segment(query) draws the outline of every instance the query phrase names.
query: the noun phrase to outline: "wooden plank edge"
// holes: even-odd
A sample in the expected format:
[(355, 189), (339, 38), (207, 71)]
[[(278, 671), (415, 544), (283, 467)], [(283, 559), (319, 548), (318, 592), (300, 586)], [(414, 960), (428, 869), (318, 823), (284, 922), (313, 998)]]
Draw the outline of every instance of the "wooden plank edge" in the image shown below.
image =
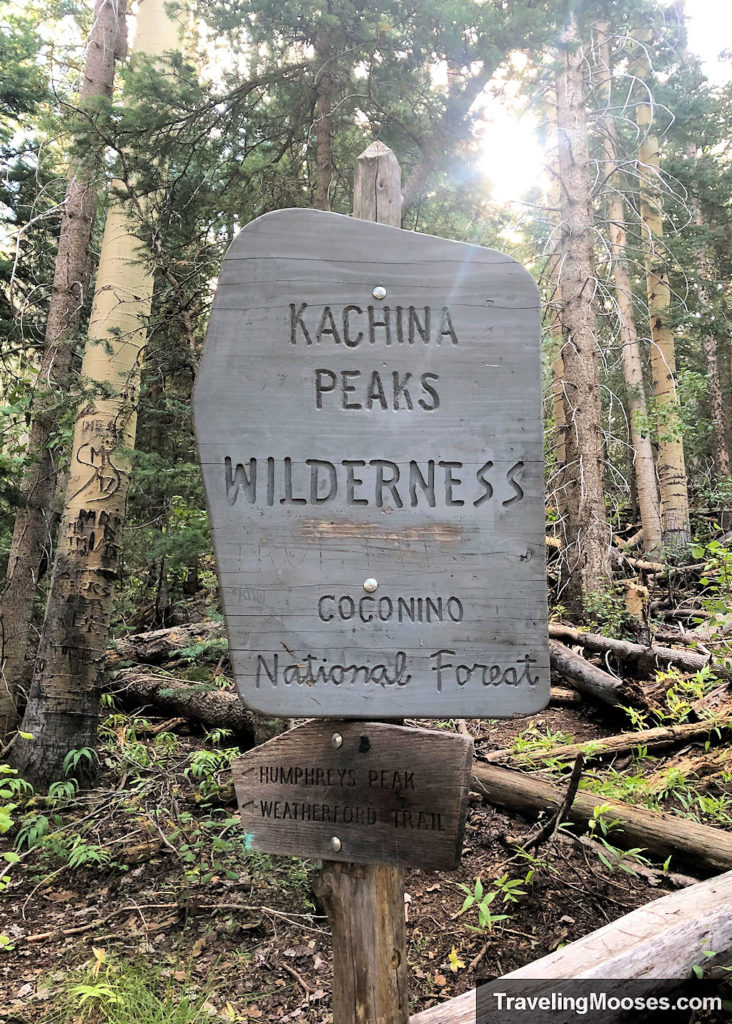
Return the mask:
[[(561, 949), (508, 974), (491, 985), (496, 986), (505, 979), (570, 979), (574, 978), (623, 979), (642, 978), (647, 979), (690, 978), (693, 965), (703, 961), (705, 948), (724, 953), (732, 949), (732, 870), (723, 874), (661, 898), (622, 917)], [(476, 992), (472, 989), (439, 1005), (412, 1015), (409, 1024), (475, 1024)]]

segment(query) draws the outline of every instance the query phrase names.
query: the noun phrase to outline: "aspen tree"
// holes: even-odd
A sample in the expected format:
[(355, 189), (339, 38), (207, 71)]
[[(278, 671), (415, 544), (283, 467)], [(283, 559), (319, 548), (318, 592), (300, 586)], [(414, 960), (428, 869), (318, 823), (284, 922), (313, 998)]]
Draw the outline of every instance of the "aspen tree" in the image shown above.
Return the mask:
[[(112, 200), (106, 221), (82, 372), (97, 396), (83, 403), (77, 414), (64, 510), (60, 527), (48, 603), (22, 730), (33, 738), (20, 738), (15, 760), (22, 773), (37, 785), (45, 785), (62, 774), (64, 757), (70, 749), (94, 747), (99, 709), (99, 686), (109, 629), (130, 473), (129, 450), (134, 446), (140, 363), (146, 339), (146, 321), (152, 303), (153, 279), (140, 251), (141, 243), (135, 232), (129, 200)], [(139, 6), (133, 52), (155, 57), (178, 47), (178, 26), (166, 14), (164, 0), (145, 0)]]
[[(57, 446), (52, 439), (68, 387), (76, 334), (92, 271), (88, 252), (94, 218), (97, 193), (96, 179), (103, 156), (96, 146), (86, 157), (73, 159), (63, 206), (54, 275), (33, 407), (33, 415), (27, 447), (28, 466), (21, 485), (21, 506), (16, 515), (6, 581), (0, 596), (0, 738), (15, 726), (17, 690), (24, 680), (31, 617), (42, 561), (50, 550), (59, 457)], [(97, 0), (85, 58), (85, 65), (78, 96), (78, 107), (85, 117), (95, 119), (104, 101), (112, 98), (116, 58), (123, 56), (126, 0)]]
[(556, 88), (560, 186), (562, 265), (560, 279), (562, 300), (564, 385), (563, 389), (566, 421), (566, 554), (568, 575), (567, 593), (571, 604), (580, 612), (590, 597), (606, 588), (611, 574), (609, 557), (610, 533), (606, 515), (604, 487), (604, 450), (595, 313), (593, 308), (596, 286), (594, 267), (590, 166), (583, 73), (583, 57), (574, 20), (563, 36)]
[(627, 255), (627, 237), (623, 195), (617, 184), (618, 131), (612, 112), (612, 74), (610, 60), (610, 41), (608, 25), (599, 25), (598, 29), (600, 89), (604, 88), (606, 104), (603, 119), (604, 176), (608, 191), (607, 209), (609, 242), (621, 347), (621, 362), (626, 389), (634, 458), (634, 470), (645, 552), (656, 555), (661, 553), (663, 541), (653, 450), (648, 428), (648, 413), (643, 376), (643, 368), (633, 305), (633, 293)]
[[(641, 187), (641, 215), (645, 253), (646, 282), (652, 343), (651, 366), (657, 415), (658, 471), (664, 544), (672, 551), (682, 552), (690, 543), (690, 530), (687, 480), (676, 384), (676, 360), (674, 338), (670, 323), (671, 293), (663, 247), (663, 207), (660, 188), (661, 180), (658, 136), (654, 130), (653, 104), (647, 96), (636, 105), (636, 121), (641, 133), (638, 156)], [(642, 41), (635, 71), (644, 84), (650, 72), (647, 52)], [(648, 32), (638, 33), (641, 40), (647, 40)]]

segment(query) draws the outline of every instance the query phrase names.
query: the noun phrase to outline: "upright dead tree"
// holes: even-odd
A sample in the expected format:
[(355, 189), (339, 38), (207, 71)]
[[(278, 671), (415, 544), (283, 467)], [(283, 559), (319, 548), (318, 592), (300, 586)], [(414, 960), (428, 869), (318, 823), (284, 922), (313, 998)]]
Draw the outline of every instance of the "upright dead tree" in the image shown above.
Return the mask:
[[(704, 358), (708, 385), (708, 399), (712, 425), (713, 450), (716, 477), (719, 482), (730, 475), (731, 468), (729, 448), (727, 442), (727, 420), (717, 350), (717, 338), (708, 325), (702, 336), (702, 350)], [(701, 244), (696, 251), (697, 268), (701, 279), (697, 283), (697, 291), (700, 303), (706, 309), (711, 308), (707, 283), (715, 280), (712, 262), (706, 249)], [(703, 226), (703, 220), (698, 208), (695, 212), (695, 219), (697, 226)], [(690, 157), (696, 158), (696, 147)]]
[(627, 243), (623, 193), (618, 183), (618, 130), (612, 111), (612, 79), (609, 28), (601, 24), (598, 28), (598, 61), (600, 77), (599, 89), (605, 93), (605, 108), (602, 118), (603, 125), (604, 175), (608, 193), (607, 206), (609, 245), (621, 347), (621, 360), (628, 403), (635, 478), (643, 535), (644, 551), (659, 556), (663, 543), (661, 521), (653, 450), (648, 427), (648, 413), (643, 375), (643, 367), (635, 318), (631, 277), (628, 264)]
[[(553, 145), (548, 145), (546, 168), (549, 180), (548, 195), (549, 217), (552, 230), (546, 272), (549, 288), (549, 298), (547, 311), (552, 343), (551, 391), (556, 469), (555, 500), (559, 511), (564, 510), (565, 500), (563, 484), (563, 473), (566, 462), (566, 425), (563, 393), (564, 389), (563, 338), (562, 316), (561, 271), (562, 254), (559, 230), (561, 222), (560, 209), (560, 184), (557, 147), (555, 138)], [(556, 123), (556, 104), (553, 104), (551, 113)]]
[[(0, 739), (15, 726), (17, 690), (24, 680), (31, 618), (43, 557), (50, 554), (54, 498), (57, 487), (58, 451), (52, 437), (67, 394), (75, 339), (92, 272), (88, 252), (95, 211), (99, 173), (104, 151), (93, 146), (84, 157), (72, 160), (63, 208), (56, 261), (27, 449), (28, 466), (21, 485), (22, 504), (16, 516), (5, 585), (0, 596)], [(86, 52), (85, 65), (78, 96), (78, 109), (85, 118), (95, 120), (113, 93), (115, 59), (125, 55), (125, 0), (97, 0)]]
[(559, 55), (561, 64), (556, 83), (560, 189), (562, 266), (560, 278), (564, 337), (562, 352), (564, 375), (563, 389), (566, 423), (566, 557), (568, 561), (568, 594), (571, 602), (580, 612), (589, 597), (605, 587), (610, 577), (610, 532), (606, 516), (604, 488), (604, 451), (595, 312), (593, 308), (596, 286), (593, 251), (593, 225), (590, 166), (582, 53), (575, 25), (573, 21), (564, 35)]
[[(645, 255), (646, 282), (652, 345), (651, 364), (657, 415), (658, 470), (664, 543), (671, 551), (683, 551), (690, 542), (688, 489), (676, 381), (676, 360), (674, 338), (670, 322), (671, 298), (667, 264), (663, 246), (663, 210), (658, 137), (654, 129), (653, 106), (646, 83), (650, 70), (647, 51), (641, 41), (635, 71), (645, 90), (644, 97), (636, 106), (636, 121), (641, 132), (638, 157), (641, 188), (641, 214)], [(647, 39), (646, 32), (638, 34)]]
[[(140, 361), (146, 340), (146, 323), (152, 299), (153, 278), (140, 253), (141, 242), (135, 233), (130, 202), (114, 200), (107, 215), (82, 373), (96, 397), (84, 401), (77, 414), (68, 483), (46, 613), (22, 730), (33, 738), (22, 738), (16, 748), (16, 765), (34, 784), (43, 786), (61, 775), (64, 756), (70, 749), (95, 746), (101, 676), (106, 650), (130, 474), (129, 450), (134, 446)], [(134, 52), (156, 57), (178, 47), (178, 26), (166, 14), (164, 0), (143, 0), (138, 10)]]

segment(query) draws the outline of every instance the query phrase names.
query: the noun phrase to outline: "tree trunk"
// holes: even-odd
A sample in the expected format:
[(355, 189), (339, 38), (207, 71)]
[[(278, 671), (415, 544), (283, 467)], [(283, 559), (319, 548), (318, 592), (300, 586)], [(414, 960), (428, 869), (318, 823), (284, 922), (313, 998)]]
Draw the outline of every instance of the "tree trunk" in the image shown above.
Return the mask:
[(562, 267), (561, 276), (562, 314), (565, 337), (563, 349), (566, 432), (566, 482), (567, 508), (565, 552), (569, 574), (567, 591), (570, 603), (580, 614), (588, 598), (604, 589), (611, 576), (609, 556), (610, 536), (604, 501), (604, 454), (595, 313), (593, 309), (595, 286), (589, 156), (581, 50), (578, 44), (576, 28), (573, 22), (565, 35), (562, 51), (564, 66), (557, 79), (557, 110), (560, 178)]
[(642, 644), (619, 640), (599, 634), (587, 633), (561, 624), (549, 623), (549, 637), (565, 643), (577, 643), (594, 652), (611, 655), (620, 659), (633, 662), (643, 671), (652, 674), (671, 665), (684, 672), (696, 673), (707, 667), (711, 667), (715, 674), (728, 677), (731, 671), (729, 667), (715, 662), (710, 654), (703, 654), (687, 650), (682, 650), (654, 645), (646, 646)]
[(648, 709), (650, 702), (638, 685), (626, 682), (597, 667), (556, 640), (549, 639), (551, 668), (568, 679), (574, 688), (605, 704), (615, 707), (623, 707), (627, 705)]
[[(54, 498), (57, 489), (58, 447), (52, 438), (68, 389), (74, 342), (91, 276), (91, 262), (88, 253), (97, 199), (95, 178), (102, 162), (102, 152), (96, 147), (86, 160), (72, 162), (64, 203), (43, 350), (33, 404), (33, 417), (27, 446), (28, 466), (20, 488), (22, 504), (16, 515), (10, 550), (6, 583), (0, 596), (0, 739), (16, 725), (17, 693), (25, 678), (31, 616), (43, 558), (51, 549)], [(85, 68), (78, 98), (78, 107), (94, 120), (96, 97), (112, 98), (115, 58), (123, 56), (117, 45), (124, 39), (125, 0), (97, 0), (86, 55)]]
[(582, 743), (558, 744), (552, 747), (516, 753), (509, 749), (494, 751), (487, 754), (488, 763), (514, 762), (520, 765), (527, 765), (531, 763), (559, 760), (571, 763), (582, 753), (587, 761), (637, 751), (639, 747), (649, 750), (657, 750), (712, 738), (718, 730), (727, 729), (732, 725), (732, 705), (728, 705), (726, 709), (701, 722), (684, 723), (618, 734)]
[(180, 715), (193, 722), (212, 728), (226, 728), (232, 730), (238, 741), (249, 747), (255, 744), (255, 722), (253, 713), (248, 710), (237, 693), (219, 689), (205, 690), (198, 684), (184, 682), (137, 668), (128, 668), (116, 672), (108, 683), (104, 683), (104, 690), (137, 707), (148, 704), (161, 713)]
[[(650, 102), (639, 102), (636, 107), (636, 121), (642, 134), (639, 146), (639, 173), (641, 185), (641, 215), (644, 239), (646, 278), (652, 345), (651, 362), (657, 416), (658, 466), (664, 544), (673, 551), (684, 552), (690, 541), (690, 530), (687, 482), (676, 382), (676, 360), (673, 333), (670, 325), (671, 295), (663, 239), (663, 211), (660, 186), (659, 140), (653, 129), (653, 108)], [(636, 72), (640, 79), (645, 80), (650, 72), (645, 51), (641, 46)]]
[[(643, 533), (643, 544), (645, 552), (659, 556), (663, 543), (661, 518), (643, 375), (643, 369), (634, 313), (632, 284), (627, 259), (627, 240), (623, 197), (618, 185), (609, 188), (608, 211), (609, 244), (615, 288), (621, 345), (621, 357), (629, 410), (631, 437), (633, 447), (635, 479)], [(599, 27), (600, 45), (600, 70), (607, 92), (603, 141), (605, 160), (605, 179), (608, 186), (617, 173), (618, 128), (612, 113), (612, 78), (610, 64), (610, 45), (607, 25)]]
[[(317, 64), (316, 79), (315, 135), (316, 145), (316, 173), (313, 206), (317, 209), (328, 211), (330, 207), (330, 191), (333, 175), (333, 159), (331, 113), (333, 96), (336, 90), (336, 82), (333, 76), (333, 55), (329, 40), (330, 28), (324, 27), (315, 45), (315, 55)], [(328, 13), (331, 14), (331, 4), (328, 3)]]
[[(703, 331), (702, 348), (706, 368), (708, 385), (708, 398), (713, 434), (713, 454), (717, 481), (721, 481), (730, 475), (730, 456), (727, 441), (727, 420), (717, 353), (717, 342), (714, 332), (708, 327)], [(710, 256), (702, 244), (696, 251), (698, 273), (700, 278), (697, 282), (697, 292), (700, 304), (706, 312), (711, 306), (705, 282), (712, 282), (715, 276)], [(695, 212), (695, 221), (698, 226), (703, 226), (703, 219), (698, 208)], [(696, 157), (696, 147), (692, 147), (691, 159)]]
[[(555, 140), (547, 155), (546, 167), (549, 180), (547, 199), (550, 208), (549, 217), (552, 228), (550, 243), (551, 249), (547, 264), (547, 275), (549, 286), (548, 314), (552, 343), (552, 381), (551, 388), (554, 448), (556, 463), (553, 497), (559, 516), (563, 517), (566, 506), (565, 479), (567, 426), (565, 417), (563, 352), (564, 338), (562, 320), (562, 296), (560, 283), (562, 255), (560, 240), (560, 179), (558, 163), (558, 152)], [(553, 113), (556, 122), (556, 103), (552, 103)]]
[[(708, 826), (669, 813), (650, 810), (592, 794), (586, 790), (579, 790), (566, 818), (584, 829), (593, 818), (596, 808), (607, 806), (607, 819), (618, 822), (618, 827), (610, 832), (609, 842), (624, 848), (640, 847), (663, 860), (671, 855), (676, 866), (680, 861), (692, 867), (695, 873), (711, 874), (732, 868), (732, 834), (722, 829)], [(532, 816), (544, 811), (554, 812), (562, 804), (566, 787), (552, 783), (533, 774), (523, 773), (492, 765), (476, 763), (473, 769), (473, 783), (489, 803)]]
[(173, 659), (183, 649), (202, 642), (226, 635), (223, 624), (209, 620), (159, 629), (143, 633), (130, 635), (116, 639), (106, 653), (106, 666), (110, 667), (129, 660), (146, 664), (158, 664)]
[[(145, 321), (150, 311), (154, 281), (139, 255), (140, 242), (133, 232), (128, 203), (113, 201), (107, 215), (88, 336), (81, 373), (103, 395), (84, 402), (77, 415), (72, 446), (71, 466), (47, 606), (23, 728), (33, 739), (21, 739), (14, 752), (18, 769), (37, 786), (44, 787), (62, 774), (64, 757), (71, 748), (95, 746), (101, 677), (109, 629), (130, 474), (129, 450), (134, 447), (140, 362), (146, 339)], [(138, 11), (134, 51), (154, 56), (178, 47), (178, 28), (166, 15), (163, 0), (144, 0)]]

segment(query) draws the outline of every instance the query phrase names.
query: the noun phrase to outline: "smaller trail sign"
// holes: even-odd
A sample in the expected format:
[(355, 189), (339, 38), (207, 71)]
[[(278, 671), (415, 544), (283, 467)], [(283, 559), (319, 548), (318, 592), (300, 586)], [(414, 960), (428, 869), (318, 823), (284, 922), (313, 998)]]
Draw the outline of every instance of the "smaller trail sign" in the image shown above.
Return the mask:
[(271, 740), (238, 758), (231, 766), (248, 847), (254, 850), (317, 859), (450, 869), (459, 865), (474, 743), (469, 737), (379, 723), (335, 722), (310, 722)]

